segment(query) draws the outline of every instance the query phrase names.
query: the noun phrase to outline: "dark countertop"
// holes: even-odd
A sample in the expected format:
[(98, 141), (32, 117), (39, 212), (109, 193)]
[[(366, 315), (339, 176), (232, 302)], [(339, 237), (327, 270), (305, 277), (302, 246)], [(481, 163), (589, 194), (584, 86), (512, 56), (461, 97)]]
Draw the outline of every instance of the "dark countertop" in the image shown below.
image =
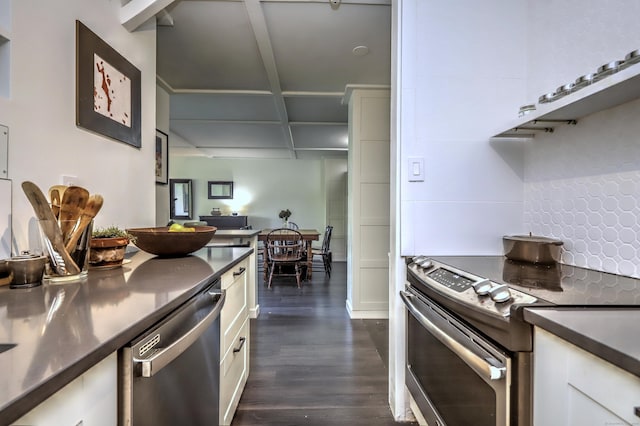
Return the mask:
[(86, 280), (59, 284), (49, 283), (30, 289), (11, 289), (7, 286), (0, 287), (0, 352), (5, 344), (16, 345), (0, 353), (0, 425), (8, 424), (16, 420), (103, 359), (133, 339), (253, 252), (250, 248), (230, 248), (206, 247), (189, 256), (171, 259), (158, 258), (142, 251), (136, 252), (122, 268), (107, 270), (90, 270)]
[(524, 319), (528, 322), (562, 338), (567, 341), (635, 375), (640, 377), (640, 323), (640, 307), (605, 307), (599, 308), (593, 307), (583, 308), (569, 307), (565, 308), (553, 307), (546, 308), (524, 308)]

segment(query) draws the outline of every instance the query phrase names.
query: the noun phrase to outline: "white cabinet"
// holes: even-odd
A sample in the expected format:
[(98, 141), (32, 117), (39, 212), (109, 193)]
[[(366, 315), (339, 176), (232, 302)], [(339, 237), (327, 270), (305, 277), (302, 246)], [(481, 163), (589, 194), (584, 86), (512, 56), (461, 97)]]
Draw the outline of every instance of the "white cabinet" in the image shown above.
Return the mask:
[[(258, 258), (257, 254), (258, 250), (258, 231), (223, 230), (216, 231), (209, 246), (238, 246), (244, 244), (248, 244), (254, 251), (249, 255), (247, 275), (248, 283), (248, 294), (249, 312), (250, 318), (257, 318), (259, 314), (260, 309), (257, 297), (257, 276)], [(246, 231), (247, 235), (239, 234)]]
[(534, 388), (533, 405), (535, 426), (599, 425), (640, 425), (640, 418), (635, 413), (635, 407), (640, 407), (640, 378), (623, 370), (596, 356), (536, 326), (534, 341)]
[(112, 426), (117, 424), (117, 355), (115, 352), (71, 382), (14, 423), (14, 425), (45, 426), (75, 426), (79, 425), (86, 426)]
[(248, 280), (249, 259), (244, 259), (222, 276), (221, 286), (226, 292), (226, 300), (221, 315), (221, 351), (220, 374), (220, 392), (219, 425), (230, 425), (248, 377), (249, 371), (250, 325), (249, 317)]

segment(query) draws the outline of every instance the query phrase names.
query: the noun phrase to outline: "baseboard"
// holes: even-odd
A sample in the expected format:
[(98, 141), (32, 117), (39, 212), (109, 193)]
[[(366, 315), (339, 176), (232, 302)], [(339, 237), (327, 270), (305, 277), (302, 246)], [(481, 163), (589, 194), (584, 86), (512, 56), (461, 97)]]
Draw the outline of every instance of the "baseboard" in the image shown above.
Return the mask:
[(254, 319), (258, 318), (260, 311), (260, 306), (256, 304), (255, 308), (253, 308), (249, 309), (249, 318)]
[(389, 319), (389, 314), (388, 310), (380, 311), (373, 310), (369, 311), (361, 310), (353, 310), (350, 302), (347, 298), (346, 303), (346, 308), (351, 319)]

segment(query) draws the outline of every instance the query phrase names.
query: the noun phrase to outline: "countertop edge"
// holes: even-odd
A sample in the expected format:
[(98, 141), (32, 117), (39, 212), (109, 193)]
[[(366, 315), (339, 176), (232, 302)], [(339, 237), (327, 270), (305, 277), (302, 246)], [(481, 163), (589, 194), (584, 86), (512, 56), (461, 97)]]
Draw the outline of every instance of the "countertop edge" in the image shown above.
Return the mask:
[(19, 397), (9, 402), (0, 409), (0, 424), (10, 424), (19, 419), (33, 409), (111, 354), (119, 349), (195, 295), (213, 280), (218, 278), (231, 269), (238, 263), (251, 255), (253, 249), (249, 249), (224, 267), (217, 270), (207, 278), (196, 283), (187, 291), (162, 307), (133, 324), (96, 349), (56, 373), (47, 380), (43, 381), (37, 386), (25, 392)]
[[(569, 311), (584, 312), (586, 309), (553, 307), (524, 308), (524, 320), (529, 323), (545, 330), (590, 353), (636, 376), (640, 377), (640, 360), (610, 346), (603, 341), (593, 337), (588, 336), (566, 324), (562, 324), (544, 315), (545, 311)], [(594, 310), (599, 308), (588, 308)], [(605, 310), (612, 308), (601, 308)]]

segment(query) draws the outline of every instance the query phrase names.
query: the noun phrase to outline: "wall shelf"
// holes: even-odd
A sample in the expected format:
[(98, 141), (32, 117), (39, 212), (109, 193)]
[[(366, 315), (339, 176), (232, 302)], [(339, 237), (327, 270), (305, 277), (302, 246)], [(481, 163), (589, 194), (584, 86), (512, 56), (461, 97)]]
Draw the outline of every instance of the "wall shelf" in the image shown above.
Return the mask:
[(635, 64), (590, 85), (550, 103), (536, 105), (536, 110), (516, 120), (494, 133), (493, 138), (531, 138), (540, 132), (551, 132), (559, 124), (566, 124), (575, 125), (579, 119), (594, 113), (614, 107), (636, 99), (640, 98), (640, 64)]

